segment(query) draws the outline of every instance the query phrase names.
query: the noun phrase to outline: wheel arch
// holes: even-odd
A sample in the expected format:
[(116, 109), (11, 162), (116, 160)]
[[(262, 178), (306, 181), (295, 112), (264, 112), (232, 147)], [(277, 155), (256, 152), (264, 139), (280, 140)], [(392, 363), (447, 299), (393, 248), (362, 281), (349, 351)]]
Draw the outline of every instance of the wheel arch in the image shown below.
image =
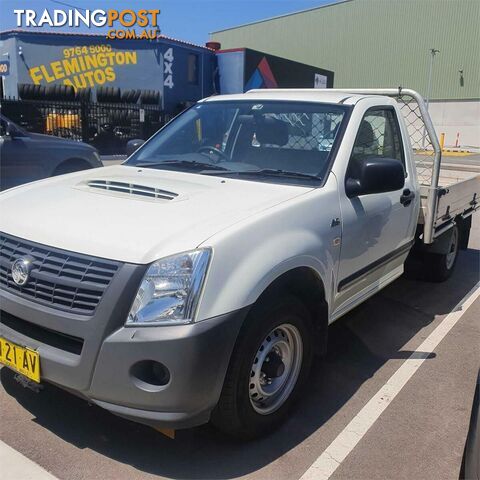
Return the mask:
[(423, 232), (423, 228), (417, 229), (415, 248), (416, 251), (437, 254), (446, 254), (450, 245), (450, 241), (454, 228), (458, 228), (459, 240), (459, 249), (464, 250), (468, 248), (468, 245), (472, 219), (471, 216), (464, 218), (460, 215), (456, 215), (454, 222), (450, 228), (436, 238), (432, 244), (425, 245), (419, 237)]
[(59, 162), (55, 167), (52, 172), (52, 176), (54, 176), (81, 170), (90, 169), (94, 167), (91, 164), (87, 159), (79, 157), (70, 157)]
[(329, 308), (327, 303), (324, 283), (319, 273), (310, 267), (304, 266), (299, 266), (284, 272), (275, 278), (264, 290), (259, 296), (252, 308), (257, 304), (266, 301), (273, 301), (280, 296), (290, 294), (300, 299), (309, 311), (311, 315), (313, 330), (315, 337), (315, 345), (317, 353), (322, 354), (326, 354), (328, 333), (328, 314)]

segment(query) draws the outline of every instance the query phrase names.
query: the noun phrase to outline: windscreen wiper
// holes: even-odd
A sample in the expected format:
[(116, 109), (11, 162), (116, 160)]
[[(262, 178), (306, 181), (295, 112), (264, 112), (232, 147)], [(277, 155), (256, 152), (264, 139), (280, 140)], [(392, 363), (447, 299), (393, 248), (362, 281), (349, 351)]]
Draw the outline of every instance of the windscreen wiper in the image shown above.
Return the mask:
[(256, 172), (256, 173), (275, 176), (282, 176), (292, 178), (308, 179), (317, 181), (321, 180), (317, 175), (291, 171), (279, 169), (262, 169)]
[(183, 167), (193, 167), (196, 169), (205, 170), (228, 171), (228, 169), (217, 165), (204, 162), (183, 160), (167, 160), (160, 162), (147, 162), (134, 164), (130, 165), (133, 166), (143, 168), (156, 168), (164, 166), (168, 166), (177, 165)]
[[(315, 175), (278, 169), (262, 169), (258, 170), (245, 170), (241, 171), (233, 170), (228, 170), (219, 174), (224, 175), (253, 175), (274, 176), (287, 178), (306, 179), (310, 180), (321, 181), (321, 178)], [(206, 172), (206, 174), (215, 173), (213, 172)], [(218, 166), (216, 170), (219, 170)]]

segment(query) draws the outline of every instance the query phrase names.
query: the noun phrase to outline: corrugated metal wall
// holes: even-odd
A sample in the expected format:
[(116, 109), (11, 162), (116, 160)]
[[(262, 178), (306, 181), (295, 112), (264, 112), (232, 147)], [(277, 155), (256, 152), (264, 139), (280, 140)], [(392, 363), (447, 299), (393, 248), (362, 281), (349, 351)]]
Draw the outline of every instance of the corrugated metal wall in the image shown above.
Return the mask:
[[(222, 43), (222, 48), (247, 47), (335, 71), (335, 87), (395, 87), (400, 85), (415, 89), (426, 95), (431, 47), (441, 51), (435, 58), (432, 91), (432, 99), (480, 99), (480, 0), (348, 0), (340, 3), (214, 33), (211, 38)], [(463, 86), (461, 86), (459, 70), (463, 70)]]

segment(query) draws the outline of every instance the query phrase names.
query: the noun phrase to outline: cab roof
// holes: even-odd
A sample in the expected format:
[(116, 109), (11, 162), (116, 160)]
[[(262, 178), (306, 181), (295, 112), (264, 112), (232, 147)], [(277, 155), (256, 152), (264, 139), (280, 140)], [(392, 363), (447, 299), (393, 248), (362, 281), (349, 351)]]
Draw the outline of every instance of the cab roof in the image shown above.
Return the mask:
[(256, 100), (279, 100), (302, 101), (336, 104), (341, 104), (354, 105), (357, 101), (371, 95), (363, 95), (347, 92), (329, 91), (329, 89), (254, 89), (242, 94), (236, 94), (220, 95), (209, 97), (203, 100), (208, 102), (215, 101), (219, 101)]

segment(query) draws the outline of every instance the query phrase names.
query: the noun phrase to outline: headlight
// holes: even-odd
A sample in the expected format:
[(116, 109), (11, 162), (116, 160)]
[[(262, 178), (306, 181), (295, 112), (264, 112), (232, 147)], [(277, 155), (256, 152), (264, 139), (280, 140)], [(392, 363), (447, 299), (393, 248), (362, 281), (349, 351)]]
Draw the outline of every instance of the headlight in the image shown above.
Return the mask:
[(145, 325), (162, 325), (183, 324), (193, 322), (212, 250), (206, 249), (200, 249), (164, 258), (155, 262), (148, 268), (137, 293), (126, 322), (126, 326)]

